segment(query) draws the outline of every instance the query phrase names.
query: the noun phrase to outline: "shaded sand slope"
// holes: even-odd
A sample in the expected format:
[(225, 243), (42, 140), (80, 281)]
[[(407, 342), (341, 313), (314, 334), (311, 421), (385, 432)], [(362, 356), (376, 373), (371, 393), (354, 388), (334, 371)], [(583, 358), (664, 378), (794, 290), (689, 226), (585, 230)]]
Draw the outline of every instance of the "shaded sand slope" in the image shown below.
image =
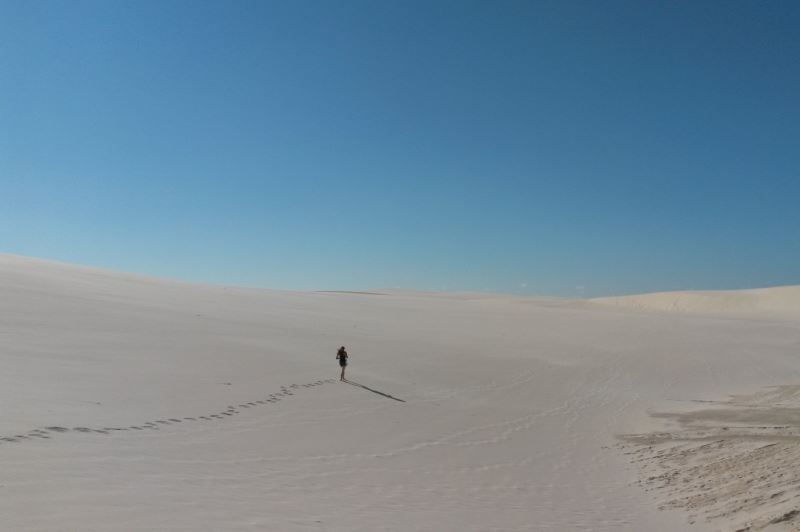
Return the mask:
[[(721, 431), (735, 422), (699, 413), (680, 418), (680, 413), (708, 409), (733, 394), (744, 397), (800, 383), (800, 325), (795, 321), (617, 312), (560, 301), (469, 294), (357, 293), (299, 293), (191, 285), (0, 254), (0, 529), (33, 531), (244, 530), (408, 531), (491, 530), (731, 530), (750, 519), (756, 526), (790, 526), (794, 482), (779, 487), (785, 494), (769, 500), (778, 481), (773, 479), (755, 502), (736, 504), (744, 491), (735, 492), (722, 506), (684, 504), (681, 499), (705, 488), (691, 480), (681, 493), (649, 484), (646, 479), (687, 465), (657, 434), (704, 438), (697, 430)], [(737, 475), (757, 478), (776, 468), (782, 455), (760, 450)], [(738, 425), (792, 425), (759, 416), (760, 398), (718, 408), (745, 409)], [(335, 351), (343, 343), (351, 352), (350, 383), (338, 383)], [(720, 483), (712, 454), (694, 454), (703, 476)], [(663, 459), (649, 456), (657, 444), (665, 447)], [(791, 442), (791, 429), (780, 429), (782, 441)], [(744, 453), (738, 439), (725, 445)]]
[(686, 291), (666, 292), (616, 297), (597, 298), (590, 300), (591, 304), (603, 305), (626, 309), (691, 313), (722, 314), (739, 314), (762, 315), (774, 317), (785, 317), (800, 318), (800, 285), (770, 288), (730, 291)]

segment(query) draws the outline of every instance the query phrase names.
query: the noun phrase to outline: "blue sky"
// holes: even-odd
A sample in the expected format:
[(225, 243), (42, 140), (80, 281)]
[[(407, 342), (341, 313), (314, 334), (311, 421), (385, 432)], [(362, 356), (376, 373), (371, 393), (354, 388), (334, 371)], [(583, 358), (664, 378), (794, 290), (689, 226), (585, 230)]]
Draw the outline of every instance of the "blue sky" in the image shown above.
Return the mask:
[(589, 296), (659, 290), (735, 288), (800, 283), (800, 2), (432, 1), (43, 2), (0, 1), (0, 251), (197, 281), (294, 289), (353, 289), (392, 287)]

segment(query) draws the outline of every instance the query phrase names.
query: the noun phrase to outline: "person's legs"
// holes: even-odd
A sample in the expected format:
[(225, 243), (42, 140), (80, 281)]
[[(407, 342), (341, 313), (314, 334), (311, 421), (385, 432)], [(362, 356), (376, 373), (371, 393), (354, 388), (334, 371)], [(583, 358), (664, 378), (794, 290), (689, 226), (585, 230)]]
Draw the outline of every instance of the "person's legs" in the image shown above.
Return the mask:
[(343, 381), (345, 380), (345, 367), (347, 366), (342, 365), (341, 368), (341, 373), (340, 380)]

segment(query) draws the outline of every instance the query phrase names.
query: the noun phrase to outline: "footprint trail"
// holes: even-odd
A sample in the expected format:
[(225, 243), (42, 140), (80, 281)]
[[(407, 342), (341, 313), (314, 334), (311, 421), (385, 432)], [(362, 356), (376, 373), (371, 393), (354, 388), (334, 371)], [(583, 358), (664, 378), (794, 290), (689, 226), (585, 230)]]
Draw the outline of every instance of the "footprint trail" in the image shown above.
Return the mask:
[[(132, 431), (159, 430), (167, 426), (184, 422), (193, 423), (200, 423), (224, 420), (242, 413), (239, 409), (231, 405), (221, 412), (179, 418), (175, 417), (166, 418), (123, 427), (115, 427), (107, 426), (95, 428), (82, 426), (70, 428), (56, 425), (33, 429), (26, 433), (0, 437), (0, 444), (18, 443), (35, 439), (50, 439), (57, 435), (72, 432), (109, 435), (114, 431)], [(300, 385), (294, 383), (288, 386), (281, 386), (280, 393), (273, 393), (262, 399), (250, 402), (239, 404), (238, 407), (248, 409), (279, 402), (286, 396), (295, 395), (292, 391), (301, 387), (308, 388), (336, 382), (336, 379), (324, 379)]]

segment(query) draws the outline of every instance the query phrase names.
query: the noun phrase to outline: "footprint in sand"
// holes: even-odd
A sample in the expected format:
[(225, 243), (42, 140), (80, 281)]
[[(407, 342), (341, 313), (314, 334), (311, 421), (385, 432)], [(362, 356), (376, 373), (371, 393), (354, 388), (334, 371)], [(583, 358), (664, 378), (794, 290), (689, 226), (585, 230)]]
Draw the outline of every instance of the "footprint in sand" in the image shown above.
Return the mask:
[[(168, 420), (157, 420), (153, 422), (147, 422), (140, 426), (133, 425), (128, 427), (105, 427), (101, 428), (79, 427), (70, 428), (59, 426), (49, 426), (42, 429), (35, 429), (26, 434), (22, 434), (11, 437), (0, 437), (0, 442), (19, 442), (23, 440), (29, 440), (33, 438), (50, 439), (49, 433), (62, 433), (72, 431), (87, 433), (108, 434), (112, 431), (146, 430), (144, 429), (159, 430), (160, 425), (167, 425), (184, 421), (195, 421), (202, 420), (211, 421), (215, 419), (226, 419), (222, 416), (233, 416), (240, 413), (233, 405), (229, 405), (227, 410), (216, 414), (211, 414), (206, 416), (177, 418), (168, 418)], [(280, 392), (270, 394), (268, 398), (251, 402), (239, 404), (239, 408), (246, 408), (278, 402), (285, 396), (294, 395), (293, 389), (316, 386), (321, 384), (335, 382), (335, 379), (328, 379), (305, 384), (294, 384), (280, 387)]]

